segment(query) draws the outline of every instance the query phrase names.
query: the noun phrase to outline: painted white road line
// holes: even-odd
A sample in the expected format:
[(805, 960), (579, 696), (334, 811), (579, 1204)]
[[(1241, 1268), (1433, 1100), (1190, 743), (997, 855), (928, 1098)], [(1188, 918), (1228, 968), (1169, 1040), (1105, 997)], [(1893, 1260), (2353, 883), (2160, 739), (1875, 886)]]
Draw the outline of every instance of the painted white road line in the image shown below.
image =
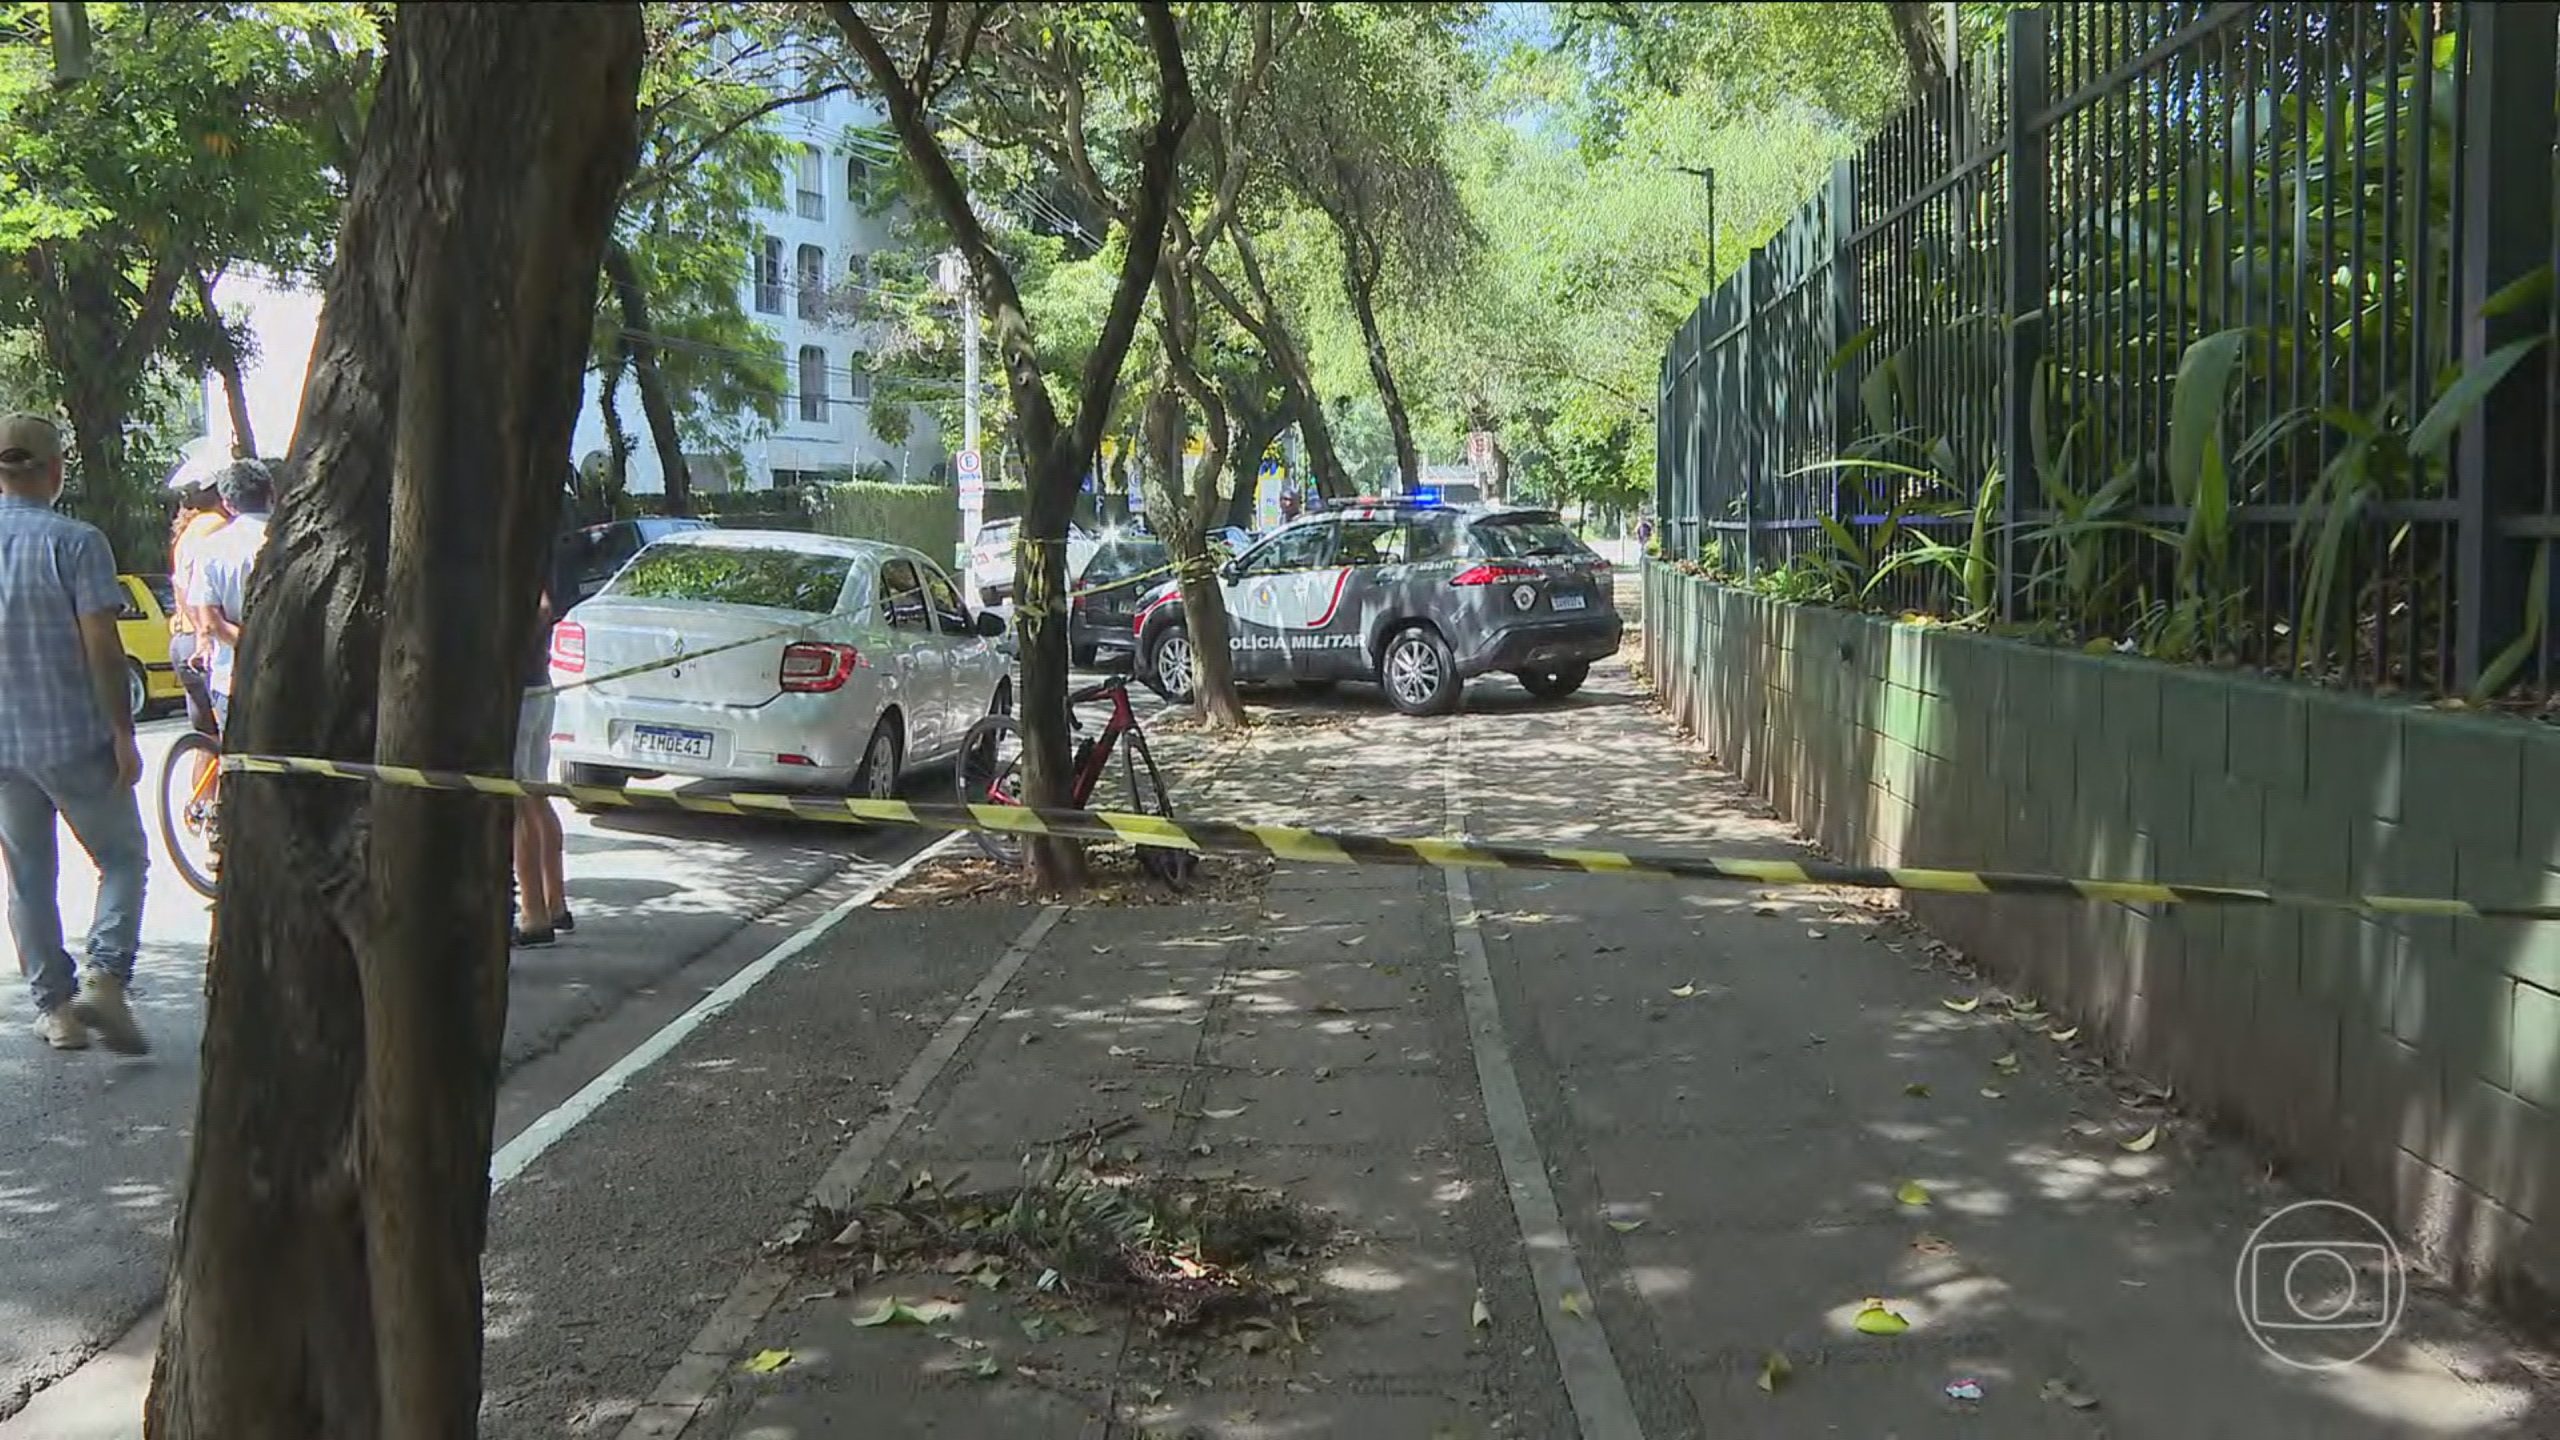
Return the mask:
[[(1067, 912), (1065, 905), (1046, 905), (973, 988), (904, 1071), (881, 1112), (865, 1124), (813, 1185), (808, 1207), (829, 1210), (846, 1208), (894, 1137), (914, 1115), (922, 1099), (1041, 942)], [(770, 1259), (759, 1259), (750, 1266), (619, 1434), (619, 1440), (680, 1440), (783, 1289), (791, 1272)], [(796, 1220), (777, 1241), (785, 1242), (804, 1222)]]
[[(1631, 1395), (1598, 1315), (1598, 1302), (1581, 1272), (1513, 1064), (1466, 868), (1451, 866), (1443, 870), (1468, 1029), (1487, 1118), (1547, 1330), (1582, 1440), (1644, 1440)], [(1458, 731), (1452, 726), (1447, 749), (1445, 799), (1449, 835), (1463, 840), (1468, 835)], [(1577, 1296), (1592, 1318), (1571, 1318), (1566, 1297)]]
[(742, 968), (693, 1006), (598, 1075), (560, 1105), (530, 1123), (492, 1156), (490, 1184), (492, 1194), (519, 1176), (544, 1153), (698, 1028), (734, 1005), (779, 966), (817, 942), (852, 913), (864, 907), (962, 838), (960, 831), (934, 841)]

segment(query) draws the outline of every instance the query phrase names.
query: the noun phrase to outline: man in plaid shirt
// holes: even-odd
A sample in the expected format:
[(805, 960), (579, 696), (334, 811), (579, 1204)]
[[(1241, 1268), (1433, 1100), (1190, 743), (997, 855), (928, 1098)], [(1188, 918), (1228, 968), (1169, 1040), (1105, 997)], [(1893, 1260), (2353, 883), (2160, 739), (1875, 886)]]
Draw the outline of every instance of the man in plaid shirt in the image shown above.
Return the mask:
[[(35, 1002), (39, 1038), (57, 1049), (83, 1049), (93, 1031), (113, 1050), (134, 1055), (148, 1050), (125, 999), (139, 943), (148, 853), (134, 788), (142, 767), (125, 699), (124, 658), (117, 627), (124, 603), (109, 545), (100, 530), (53, 511), (63, 483), (62, 438), (54, 423), (33, 414), (0, 414), (0, 697), (0, 860), (6, 860), (9, 930)], [(99, 869), (99, 886), (82, 980), (65, 950), (58, 907), (57, 817), (66, 822)]]

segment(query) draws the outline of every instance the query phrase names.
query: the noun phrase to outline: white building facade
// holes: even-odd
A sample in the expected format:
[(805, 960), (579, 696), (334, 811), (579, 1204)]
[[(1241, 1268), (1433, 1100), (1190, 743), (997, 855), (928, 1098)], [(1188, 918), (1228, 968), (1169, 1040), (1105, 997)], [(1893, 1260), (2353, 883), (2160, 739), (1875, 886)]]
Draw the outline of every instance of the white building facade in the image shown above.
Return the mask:
[[(747, 272), (739, 277), (743, 308), (772, 334), (784, 374), (784, 393), (775, 415), (736, 417), (744, 438), (735, 456), (688, 451), (688, 470), (697, 493), (766, 488), (867, 473), (874, 477), (924, 484), (947, 474), (947, 449), (928, 412), (910, 407), (901, 445), (881, 440), (874, 423), (870, 361), (875, 328), (848, 318), (847, 287), (871, 284), (870, 257), (890, 243), (888, 215), (867, 213), (862, 203), (872, 153), (847, 146), (848, 131), (878, 122), (876, 107), (855, 96), (839, 94), (776, 111), (773, 124), (790, 146), (782, 209), (759, 211), (752, 217)], [(634, 494), (663, 493), (665, 469), (645, 421), (636, 383), (626, 376), (617, 396), (620, 422), (630, 444), (626, 488)], [(580, 465), (592, 464), (607, 448), (599, 378), (590, 375), (571, 453)]]
[[(782, 208), (753, 216), (747, 272), (738, 277), (743, 308), (769, 331), (784, 372), (784, 394), (774, 415), (741, 415), (731, 427), (742, 439), (730, 450), (687, 451), (693, 487), (702, 494), (863, 475), (918, 483), (948, 479), (948, 451), (928, 411), (910, 407), (901, 445), (882, 441), (873, 424), (870, 327), (848, 319), (846, 283), (870, 284), (870, 257), (890, 242), (888, 216), (864, 212), (867, 158), (847, 146), (848, 131), (878, 119), (869, 102), (841, 94), (775, 112), (773, 123), (792, 146)], [(288, 452), (316, 335), (320, 298), (315, 287), (234, 271), (217, 284), (217, 305), (247, 324), (255, 347), (242, 376), (259, 452), (278, 457)], [(644, 416), (636, 379), (624, 377), (616, 406), (630, 447), (625, 484), (633, 494), (663, 494), (665, 469)], [(606, 451), (600, 377), (587, 377), (568, 463), (583, 464)], [(233, 424), (217, 377), (205, 377), (207, 430), (228, 446)]]

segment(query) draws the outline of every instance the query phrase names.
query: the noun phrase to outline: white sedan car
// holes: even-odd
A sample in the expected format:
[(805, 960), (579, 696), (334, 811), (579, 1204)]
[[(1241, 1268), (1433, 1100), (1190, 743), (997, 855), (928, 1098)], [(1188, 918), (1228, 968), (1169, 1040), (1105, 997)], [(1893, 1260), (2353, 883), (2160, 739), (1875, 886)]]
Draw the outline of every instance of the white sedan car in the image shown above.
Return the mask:
[[(983, 604), (991, 607), (1012, 601), (1016, 587), (1015, 551), (1020, 528), (1019, 519), (1006, 519), (983, 523), (970, 545), (967, 577)], [(1066, 542), (1068, 557), (1067, 575), (1077, 576), (1102, 542), (1099, 537), (1079, 526), (1070, 525)]]
[(1010, 666), (994, 642), (1004, 627), (993, 614), (971, 615), (946, 572), (918, 552), (881, 542), (796, 533), (705, 529), (658, 539), (554, 627), (549, 666), (559, 693), (551, 746), (571, 784), (610, 786), (648, 774), (892, 796), (903, 771), (949, 757), (977, 718), (1011, 706)]

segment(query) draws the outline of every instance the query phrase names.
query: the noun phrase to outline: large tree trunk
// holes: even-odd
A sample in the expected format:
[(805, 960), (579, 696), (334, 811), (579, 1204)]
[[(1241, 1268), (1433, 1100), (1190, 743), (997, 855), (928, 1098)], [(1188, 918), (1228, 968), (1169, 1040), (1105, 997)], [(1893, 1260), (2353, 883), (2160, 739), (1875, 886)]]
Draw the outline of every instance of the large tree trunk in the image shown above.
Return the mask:
[(209, 359), (222, 385), (233, 436), (232, 452), (236, 459), (256, 457), (259, 453), (246, 395), (239, 351), (215, 301), (212, 280), (201, 267), (192, 267), (191, 281), (198, 305), (206, 318), (212, 338)]
[(1169, 376), (1149, 398), (1146, 439), (1155, 483), (1148, 496), (1151, 511), (1161, 505), (1169, 523), (1162, 529), (1183, 601), (1183, 625), (1193, 647), (1194, 708), (1205, 727), (1219, 730), (1242, 726), (1246, 716), (1235, 686), (1228, 619), (1204, 533), (1217, 510), (1216, 484), (1224, 463), (1226, 418), (1213, 396), (1206, 415), (1201, 462), (1187, 484), (1183, 472), (1185, 432), (1179, 384), (1197, 400), (1200, 394), (1189, 384)]
[[(231, 748), (488, 772), (507, 763), (524, 651), (576, 408), (600, 250), (631, 161), (642, 30), (637, 5), (405, 7), (396, 20), (339, 239), (282, 504), (252, 591)], [(505, 815), (483, 797), (272, 777), (232, 777), (225, 782), (227, 848), (216, 915), (197, 1122), (146, 1431), (167, 1440), (460, 1440), (475, 1434), (481, 1381), (481, 1275), (497, 1062), (506, 999)]]
[(1392, 368), (1377, 313), (1374, 295), (1379, 274), (1374, 264), (1364, 267), (1356, 257), (1354, 238), (1348, 226), (1343, 226), (1345, 284), (1363, 337), (1365, 357), (1386, 414), (1404, 490), (1409, 492), (1420, 485), (1420, 463), (1406, 406)]
[(622, 344), (640, 393), (644, 415), (661, 462), (664, 492), (669, 515), (693, 514), (689, 466), (685, 458), (673, 403), (660, 366), (644, 290), (626, 249), (615, 241), (606, 250), (605, 267), (622, 315)]

